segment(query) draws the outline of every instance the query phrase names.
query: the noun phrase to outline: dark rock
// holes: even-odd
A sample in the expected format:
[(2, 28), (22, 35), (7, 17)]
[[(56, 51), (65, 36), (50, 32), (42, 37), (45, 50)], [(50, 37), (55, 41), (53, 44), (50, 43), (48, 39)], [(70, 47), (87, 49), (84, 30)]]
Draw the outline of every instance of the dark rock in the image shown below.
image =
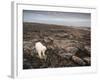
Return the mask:
[(72, 58), (70, 57), (74, 56), (70, 53), (68, 53), (65, 55), (65, 59), (69, 59), (68, 60)]
[(36, 56), (37, 54), (37, 52), (35, 48), (33, 48), (31, 52), (31, 56)]
[(86, 57), (82, 59), (89, 65), (91, 64), (91, 58), (90, 57)]
[[(34, 68), (42, 68), (46, 66), (46, 65), (43, 64), (46, 62), (44, 60), (40, 59), (37, 57), (33, 57), (31, 61), (33, 69)], [(44, 66), (43, 66), (43, 65), (44, 65)]]
[(60, 54), (59, 55), (59, 56), (68, 60), (71, 59), (72, 55), (71, 53), (62, 53)]
[(43, 41), (45, 44), (46, 45), (53, 45), (53, 41), (54, 41), (52, 37), (45, 37), (43, 40)]
[(24, 48), (23, 50), (23, 54), (24, 58), (30, 58), (31, 56), (31, 52), (30, 48)]
[(29, 61), (27, 59), (23, 59), (24, 62)]
[(87, 56), (90, 56), (88, 51), (83, 47), (79, 48), (78, 49), (78, 50), (76, 54), (76, 56), (81, 57), (79, 58), (83, 58)]
[(32, 43), (33, 42), (28, 41), (24, 41), (23, 43), (23, 47), (31, 47)]
[(88, 55), (92, 54), (91, 53), (91, 48), (88, 46), (86, 46), (84, 47), (87, 52)]
[(32, 69), (32, 66), (30, 62), (26, 61), (24, 61), (23, 64), (23, 69)]
[(31, 56), (31, 55), (32, 47), (31, 49), (32, 45), (32, 42), (28, 41), (24, 41), (23, 44), (23, 55), (27, 56)]
[(31, 42), (34, 43), (38, 41), (38, 39), (32, 39)]
[(73, 47), (67, 47), (65, 50), (69, 53), (73, 54), (74, 55), (77, 53), (78, 49), (79, 48)]
[(52, 41), (55, 40), (51, 37), (47, 38)]
[(64, 35), (60, 34), (56, 34), (55, 36), (61, 38), (66, 38), (70, 36), (66, 33), (62, 34)]
[(45, 43), (49, 43), (50, 41), (50, 39), (49, 41), (46, 37), (44, 40)]
[(76, 56), (72, 56), (72, 60), (76, 63), (82, 66), (86, 65), (86, 63), (80, 58)]
[[(36, 23), (24, 23), (23, 34), (23, 67), (28, 69), (34, 68), (32, 69), (41, 68), (45, 68), (54, 67), (52, 68), (59, 67), (67, 67), (82, 66), (86, 66), (90, 64), (91, 64), (91, 59), (90, 61), (91, 55), (90, 47), (91, 43), (91, 39), (90, 34), (91, 29), (89, 28), (88, 30), (80, 29), (76, 27), (66, 26), (51, 25)], [(35, 43), (38, 42), (38, 41), (42, 43), (43, 45), (47, 47), (47, 49), (45, 53), (47, 57), (46, 59), (41, 59), (39, 58), (37, 53), (34, 47)], [(87, 29), (87, 27), (84, 28)], [(87, 58), (88, 57), (90, 58)]]

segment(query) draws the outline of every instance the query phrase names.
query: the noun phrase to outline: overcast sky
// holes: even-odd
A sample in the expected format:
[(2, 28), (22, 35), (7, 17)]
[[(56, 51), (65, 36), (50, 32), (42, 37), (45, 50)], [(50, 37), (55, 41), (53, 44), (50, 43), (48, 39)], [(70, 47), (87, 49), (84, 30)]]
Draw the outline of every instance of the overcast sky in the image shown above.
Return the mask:
[(81, 27), (79, 26), (90, 27), (91, 25), (91, 15), (88, 13), (80, 13), (66, 12), (61, 12), (47, 11), (38, 11), (24, 10), (23, 13), (23, 21), (26, 22), (34, 22), (41, 23), (52, 24), (63, 25), (72, 26), (76, 26)]

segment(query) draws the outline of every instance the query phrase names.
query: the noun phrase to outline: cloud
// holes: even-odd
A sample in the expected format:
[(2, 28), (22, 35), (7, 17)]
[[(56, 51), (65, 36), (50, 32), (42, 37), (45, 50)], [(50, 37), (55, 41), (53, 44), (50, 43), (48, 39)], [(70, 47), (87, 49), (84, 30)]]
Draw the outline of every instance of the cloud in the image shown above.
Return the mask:
[(61, 25), (65, 25), (69, 26), (67, 25), (74, 26), (83, 26), (90, 27), (91, 25), (91, 15), (88, 13), (79, 13), (65, 12), (61, 12), (47, 11), (29, 11), (31, 10), (27, 11), (29, 10), (24, 10), (23, 13), (23, 21), (26, 22), (36, 22), (41, 23), (54, 24)]

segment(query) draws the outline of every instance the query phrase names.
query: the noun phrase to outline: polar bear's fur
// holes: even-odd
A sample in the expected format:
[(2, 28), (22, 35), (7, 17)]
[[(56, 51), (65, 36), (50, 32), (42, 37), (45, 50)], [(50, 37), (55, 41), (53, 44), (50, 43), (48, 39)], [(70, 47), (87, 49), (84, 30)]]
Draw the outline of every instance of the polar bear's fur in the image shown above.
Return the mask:
[(41, 42), (36, 42), (35, 44), (35, 48), (37, 52), (40, 59), (42, 59), (46, 57), (45, 52), (47, 49)]

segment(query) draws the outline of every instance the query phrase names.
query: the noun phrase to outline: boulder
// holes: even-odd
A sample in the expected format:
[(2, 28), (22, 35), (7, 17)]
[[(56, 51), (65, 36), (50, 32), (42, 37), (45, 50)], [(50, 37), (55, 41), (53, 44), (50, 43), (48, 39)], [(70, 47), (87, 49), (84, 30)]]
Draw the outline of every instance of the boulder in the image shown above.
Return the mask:
[(76, 63), (82, 66), (86, 65), (86, 63), (80, 58), (76, 56), (72, 56), (72, 60)]
[(32, 42), (28, 41), (24, 41), (23, 43), (23, 47), (31, 47), (32, 46)]
[(67, 47), (65, 50), (69, 53), (73, 54), (74, 55), (77, 53), (78, 49), (77, 47)]
[(77, 52), (76, 55), (81, 58), (83, 58), (87, 56), (90, 56), (90, 52), (89, 52), (84, 48), (86, 47), (79, 47)]
[(31, 52), (31, 56), (36, 56), (37, 54), (37, 52), (35, 48), (33, 48)]
[(88, 46), (84, 46), (84, 47), (88, 54), (89, 56), (91, 53), (91, 48)]
[(71, 53), (62, 53), (60, 54), (59, 55), (59, 56), (68, 60), (71, 59), (72, 55)]
[(24, 57), (28, 57), (31, 56), (31, 52), (30, 48), (24, 48), (23, 51), (23, 55)]
[(23, 64), (23, 69), (32, 69), (32, 66), (30, 62), (28, 61), (24, 61)]
[(88, 64), (91, 64), (91, 58), (90, 57), (86, 57), (82, 59)]

